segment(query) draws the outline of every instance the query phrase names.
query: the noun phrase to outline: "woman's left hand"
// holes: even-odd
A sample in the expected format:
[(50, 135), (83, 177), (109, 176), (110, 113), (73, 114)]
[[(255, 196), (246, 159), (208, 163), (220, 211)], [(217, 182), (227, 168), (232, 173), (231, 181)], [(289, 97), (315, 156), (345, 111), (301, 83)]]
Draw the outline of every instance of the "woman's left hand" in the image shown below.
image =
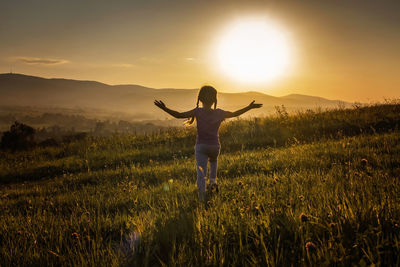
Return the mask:
[(154, 104), (161, 109), (165, 110), (166, 106), (161, 100), (156, 100), (155, 99)]
[(250, 109), (259, 108), (263, 106), (263, 104), (255, 103), (255, 100), (253, 100), (249, 105), (249, 107)]

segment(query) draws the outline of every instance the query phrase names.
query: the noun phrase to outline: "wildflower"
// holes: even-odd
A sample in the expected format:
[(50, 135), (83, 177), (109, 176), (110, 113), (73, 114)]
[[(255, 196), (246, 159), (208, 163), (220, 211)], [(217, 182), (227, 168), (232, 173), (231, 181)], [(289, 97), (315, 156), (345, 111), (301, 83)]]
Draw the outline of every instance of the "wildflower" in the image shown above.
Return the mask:
[(305, 222), (309, 221), (309, 219), (307, 215), (303, 213), (301, 213), (299, 217), (301, 222)]
[(312, 242), (310, 241), (306, 243), (305, 247), (308, 253), (312, 253), (316, 252), (317, 248), (317, 246)]
[(163, 187), (164, 192), (165, 191), (169, 191), (169, 189), (170, 189), (168, 184), (164, 184)]
[(173, 179), (169, 179), (168, 181), (171, 185), (173, 183)]
[(368, 162), (368, 160), (364, 158), (362, 159), (361, 160), (361, 164), (362, 166), (366, 166)]
[(257, 206), (255, 206), (255, 214), (256, 216), (260, 215), (260, 208), (257, 204)]

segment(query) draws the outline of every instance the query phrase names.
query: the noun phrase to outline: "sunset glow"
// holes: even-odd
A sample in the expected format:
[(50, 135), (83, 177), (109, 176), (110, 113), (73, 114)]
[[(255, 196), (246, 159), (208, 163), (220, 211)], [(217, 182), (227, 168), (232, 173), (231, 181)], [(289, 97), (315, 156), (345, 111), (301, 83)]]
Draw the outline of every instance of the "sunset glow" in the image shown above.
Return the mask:
[(400, 78), (398, 69), (400, 41), (398, 11), (400, 7), (400, 1), (383, 4), (379, 1), (345, 1), (339, 4), (334, 1), (229, 1), (200, 1), (188, 0), (173, 4), (169, 1), (117, 1), (112, 4), (107, 0), (87, 1), (56, 1), (44, 0), (39, 3), (23, 0), (19, 1), (3, 1), (0, 9), (1, 21), (0, 33), (5, 36), (0, 43), (0, 73), (12, 72), (49, 78), (61, 78), (98, 81), (109, 84), (136, 84), (153, 88), (198, 88), (204, 84), (213, 84), (219, 91), (228, 93), (254, 91), (276, 96), (302, 94), (349, 101), (367, 102), (399, 97)]
[(243, 82), (256, 83), (268, 82), (277, 78), (285, 72), (290, 62), (290, 54), (288, 42), (283, 31), (267, 21), (263, 19), (249, 19), (237, 22), (230, 26), (222, 36), (217, 46), (217, 54), (218, 62), (223, 72), (236, 79)]
[(0, 1), (0, 220), (0, 266), (300, 266), (400, 266), (400, 12), (400, 0), (377, 1), (373, 0), (320, 1), (312, 0), (221, 0), (217, 1), (181, 0), (39, 0)]

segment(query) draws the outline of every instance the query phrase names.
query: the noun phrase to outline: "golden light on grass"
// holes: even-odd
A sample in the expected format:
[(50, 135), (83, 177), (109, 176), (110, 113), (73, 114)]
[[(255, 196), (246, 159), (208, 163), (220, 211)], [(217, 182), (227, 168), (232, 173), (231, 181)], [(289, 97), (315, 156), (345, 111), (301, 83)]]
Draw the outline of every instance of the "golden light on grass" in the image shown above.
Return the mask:
[(239, 81), (249, 83), (265, 83), (276, 79), (287, 71), (291, 61), (292, 57), (286, 32), (275, 24), (263, 18), (252, 18), (240, 20), (229, 26), (222, 34), (217, 43), (217, 58), (219, 66), (224, 73)]

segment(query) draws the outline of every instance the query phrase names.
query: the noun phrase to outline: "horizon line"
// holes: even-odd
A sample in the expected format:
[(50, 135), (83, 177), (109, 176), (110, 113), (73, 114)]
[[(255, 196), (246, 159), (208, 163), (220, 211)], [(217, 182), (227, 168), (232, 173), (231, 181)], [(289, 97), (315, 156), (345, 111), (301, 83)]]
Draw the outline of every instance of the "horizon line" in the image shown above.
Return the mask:
[[(109, 86), (138, 86), (149, 89), (160, 90), (198, 90), (201, 88), (172, 88), (166, 87), (160, 88), (156, 88), (143, 85), (131, 83), (132, 84), (111, 84), (99, 81), (93, 80), (67, 78), (63, 77), (49, 77), (37, 76), (29, 74), (19, 73), (10, 71), (8, 72), (0, 73), (0, 75), (19, 75), (24, 76), (44, 79), (51, 80), (66, 80), (82, 82), (91, 82), (98, 83)], [(249, 91), (241, 92), (228, 92), (219, 90), (218, 93), (229, 94), (242, 94), (255, 93), (260, 94), (271, 97), (282, 98), (292, 96), (303, 96), (321, 98), (326, 100), (335, 101), (340, 101), (350, 103), (355, 103), (358, 101), (350, 101), (338, 99), (331, 99), (324, 97), (315, 95), (311, 95), (295, 93), (279, 96), (273, 95), (258, 91), (253, 90)]]

